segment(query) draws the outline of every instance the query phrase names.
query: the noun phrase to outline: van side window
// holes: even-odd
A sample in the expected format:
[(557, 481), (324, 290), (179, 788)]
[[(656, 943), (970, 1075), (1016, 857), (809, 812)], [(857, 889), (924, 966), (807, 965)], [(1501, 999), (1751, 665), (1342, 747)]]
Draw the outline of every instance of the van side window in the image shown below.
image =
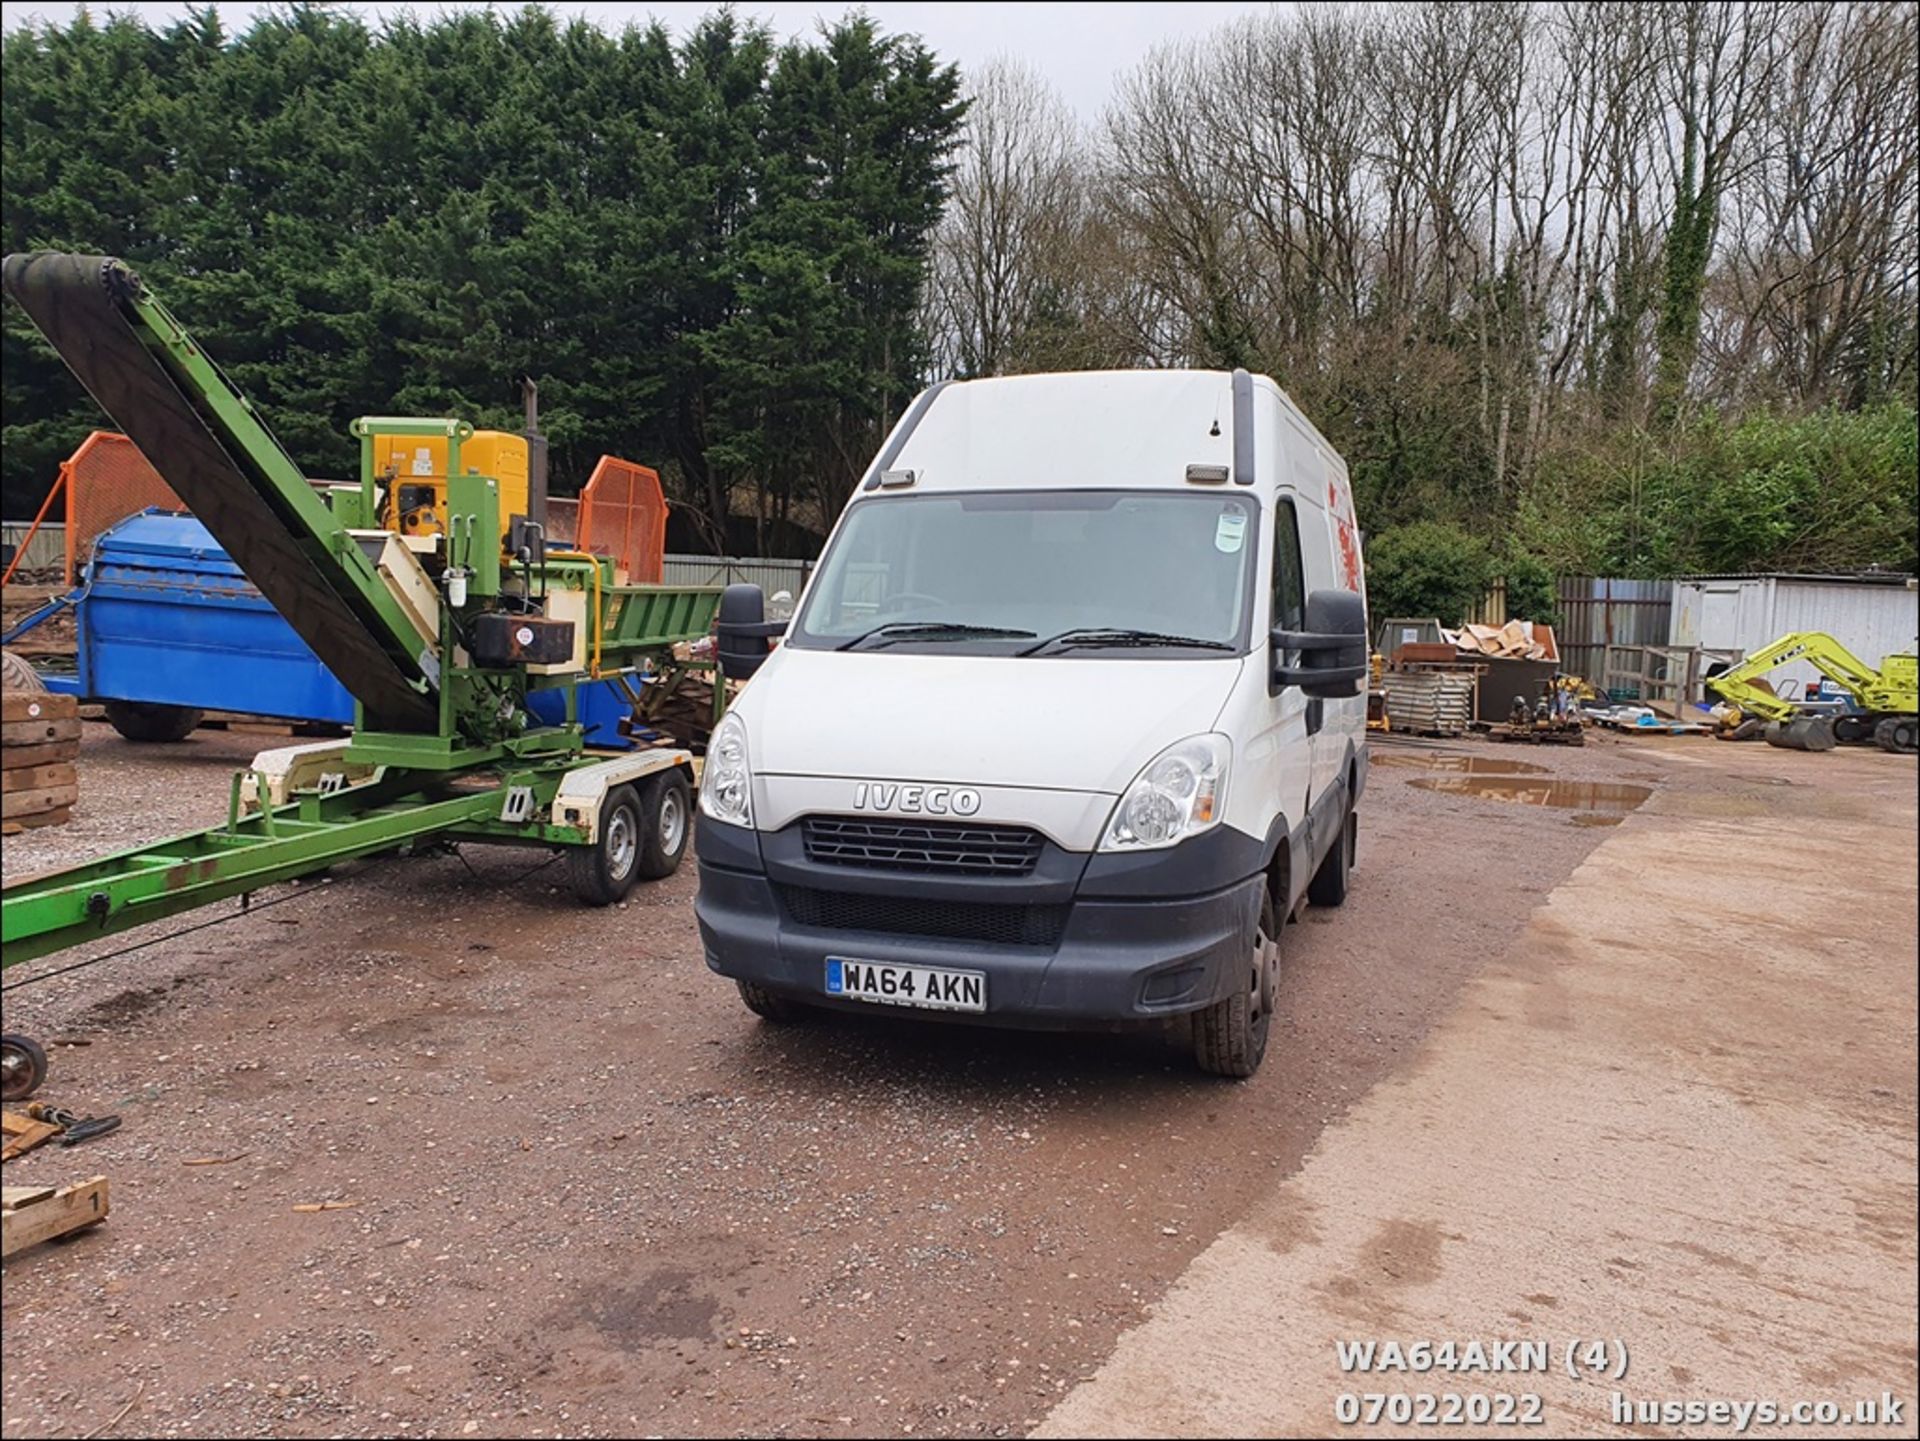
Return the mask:
[(1298, 631), (1304, 628), (1305, 587), (1297, 515), (1291, 500), (1282, 497), (1275, 504), (1275, 548), (1272, 577), (1272, 627)]

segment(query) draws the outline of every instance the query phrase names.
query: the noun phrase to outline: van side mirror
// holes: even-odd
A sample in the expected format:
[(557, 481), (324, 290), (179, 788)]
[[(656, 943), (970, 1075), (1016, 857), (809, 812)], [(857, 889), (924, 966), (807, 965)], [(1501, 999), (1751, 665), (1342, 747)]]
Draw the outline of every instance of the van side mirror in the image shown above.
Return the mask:
[(727, 586), (722, 593), (716, 623), (716, 653), (721, 675), (727, 679), (744, 681), (757, 672), (770, 653), (769, 639), (784, 634), (787, 622), (766, 622), (764, 593), (759, 585), (742, 583)]
[[(1310, 592), (1305, 607), (1305, 630), (1296, 632), (1277, 628), (1271, 632), (1273, 680), (1276, 687), (1299, 686), (1310, 699), (1339, 699), (1359, 696), (1369, 671), (1364, 600), (1357, 592), (1333, 589)], [(1298, 652), (1297, 664), (1287, 665), (1287, 652)]]

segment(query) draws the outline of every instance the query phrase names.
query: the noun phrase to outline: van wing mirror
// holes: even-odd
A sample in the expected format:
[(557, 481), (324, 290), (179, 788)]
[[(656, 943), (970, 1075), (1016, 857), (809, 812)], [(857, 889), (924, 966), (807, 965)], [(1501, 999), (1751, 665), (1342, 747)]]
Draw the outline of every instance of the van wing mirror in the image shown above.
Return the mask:
[(765, 619), (765, 596), (759, 585), (741, 583), (727, 586), (722, 594), (715, 626), (717, 659), (721, 675), (727, 679), (744, 681), (756, 673), (770, 653), (769, 639), (784, 634), (788, 626), (785, 621), (769, 622)]
[[(1360, 594), (1348, 590), (1328, 589), (1311, 592), (1306, 601), (1304, 631), (1274, 629), (1271, 633), (1273, 680), (1276, 687), (1299, 686), (1308, 698), (1339, 699), (1359, 696), (1369, 671), (1364, 600)], [(1288, 652), (1297, 653), (1297, 663), (1287, 665)]]

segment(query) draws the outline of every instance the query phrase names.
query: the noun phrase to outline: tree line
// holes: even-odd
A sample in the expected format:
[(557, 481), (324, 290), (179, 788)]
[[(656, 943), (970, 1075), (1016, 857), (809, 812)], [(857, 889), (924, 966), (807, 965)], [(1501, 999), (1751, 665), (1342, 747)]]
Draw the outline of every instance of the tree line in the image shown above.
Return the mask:
[(1916, 459), (1916, 8), (1909, 4), (1694, 0), (1549, 4), (1466, 1), (1394, 7), (1299, 6), (1162, 49), (1125, 78), (1101, 123), (1082, 127), (1030, 68), (1005, 62), (971, 76), (966, 141), (934, 249), (924, 317), (938, 370), (967, 374), (1107, 365), (1245, 366), (1278, 378), (1349, 460), (1362, 521), (1397, 573), (1396, 547), (1453, 550), (1461, 567), (1538, 575), (1542, 569), (1636, 575), (1771, 568), (1914, 567)]
[[(124, 16), (13, 30), (0, 53), (0, 221), (7, 251), (52, 247), (121, 255), (142, 273), (248, 394), (309, 474), (357, 474), (345, 424), (360, 413), (454, 414), (518, 430), (520, 377), (538, 380), (557, 494), (579, 487), (604, 451), (660, 468), (673, 500), (676, 545), (771, 554), (808, 550), (921, 380), (927, 363), (916, 303), (962, 112), (959, 75), (911, 37), (889, 36), (858, 14), (790, 43), (721, 9), (677, 42), (659, 24), (615, 33), (535, 7), (395, 18), (374, 30), (350, 13), (299, 3), (228, 36), (212, 8), (160, 30)], [(5, 316), (1, 471), (7, 515), (31, 514), (61, 460), (101, 417), (11, 303)]]
[[(1916, 9), (1896, 0), (1467, 1), (1389, 7), (1298, 6), (1161, 49), (1119, 80), (1107, 113), (1083, 125), (1028, 67), (1005, 61), (967, 75), (858, 14), (789, 43), (723, 9), (677, 41), (658, 25), (613, 33), (533, 7), (365, 22), (301, 3), (228, 36), (211, 10), (158, 30), (126, 17), (13, 30), (0, 53), (0, 221), (8, 250), (46, 246), (115, 252), (146, 272), (313, 474), (351, 474), (345, 422), (361, 412), (453, 413), (514, 426), (521, 375), (538, 380), (559, 494), (580, 483), (602, 450), (658, 466), (675, 503), (675, 545), (807, 555), (908, 397), (930, 378), (1101, 366), (1247, 366), (1278, 378), (1348, 459), (1381, 584), (1443, 552), (1530, 595), (1543, 575), (1916, 565)], [(11, 305), (5, 316), (0, 476), (8, 515), (30, 510), (96, 414)]]

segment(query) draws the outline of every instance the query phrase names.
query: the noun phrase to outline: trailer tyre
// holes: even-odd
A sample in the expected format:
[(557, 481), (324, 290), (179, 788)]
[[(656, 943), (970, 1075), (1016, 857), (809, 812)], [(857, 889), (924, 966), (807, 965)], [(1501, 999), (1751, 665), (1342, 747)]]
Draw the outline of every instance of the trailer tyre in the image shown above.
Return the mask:
[(1308, 899), (1314, 906), (1335, 907), (1342, 905), (1347, 897), (1357, 838), (1357, 815), (1350, 806), (1345, 815), (1336, 844), (1331, 848), (1309, 884)]
[(1277, 997), (1279, 970), (1279, 927), (1271, 893), (1263, 891), (1261, 909), (1243, 983), (1231, 996), (1192, 1016), (1195, 1061), (1202, 1070), (1224, 1077), (1245, 1078), (1256, 1072), (1266, 1051)]
[(647, 779), (638, 792), (644, 822), (638, 859), (638, 876), (650, 880), (665, 878), (677, 870), (686, 852), (691, 831), (691, 790), (679, 769), (662, 771)]
[(201, 723), (204, 713), (200, 709), (167, 705), (110, 700), (104, 707), (107, 720), (119, 734), (130, 741), (150, 743), (174, 743), (185, 739)]
[(640, 801), (631, 785), (620, 785), (609, 790), (603, 799), (598, 824), (598, 839), (591, 845), (568, 848), (569, 880), (576, 896), (587, 905), (608, 906), (624, 898), (638, 878), (644, 831)]

